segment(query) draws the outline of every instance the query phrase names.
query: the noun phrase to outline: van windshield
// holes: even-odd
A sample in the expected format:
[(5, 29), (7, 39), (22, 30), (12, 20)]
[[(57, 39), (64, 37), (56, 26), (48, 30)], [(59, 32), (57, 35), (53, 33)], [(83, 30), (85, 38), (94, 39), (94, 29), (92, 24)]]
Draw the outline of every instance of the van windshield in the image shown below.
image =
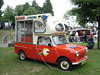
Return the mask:
[(65, 35), (56, 35), (52, 37), (54, 42), (56, 45), (60, 45), (68, 43), (66, 39)]

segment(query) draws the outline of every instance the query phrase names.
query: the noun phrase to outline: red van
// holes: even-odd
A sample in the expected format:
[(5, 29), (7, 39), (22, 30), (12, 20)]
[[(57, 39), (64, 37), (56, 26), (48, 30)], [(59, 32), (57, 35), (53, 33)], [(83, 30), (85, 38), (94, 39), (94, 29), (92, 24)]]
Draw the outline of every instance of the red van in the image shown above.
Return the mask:
[(86, 63), (87, 57), (86, 51), (87, 52), (88, 52), (88, 48), (84, 46), (79, 45), (75, 45), (68, 43), (65, 36), (66, 34), (64, 24), (54, 20), (50, 15), (46, 14), (41, 14), (41, 16), (39, 15), (23, 16), (16, 16), (16, 31), (15, 48), (15, 52), (20, 56), (18, 57), (22, 60), (28, 59), (26, 58), (35, 59), (40, 61), (44, 61), (55, 64), (58, 64), (59, 68), (65, 71), (67, 70), (71, 70), (73, 64), (74, 65), (82, 64)]

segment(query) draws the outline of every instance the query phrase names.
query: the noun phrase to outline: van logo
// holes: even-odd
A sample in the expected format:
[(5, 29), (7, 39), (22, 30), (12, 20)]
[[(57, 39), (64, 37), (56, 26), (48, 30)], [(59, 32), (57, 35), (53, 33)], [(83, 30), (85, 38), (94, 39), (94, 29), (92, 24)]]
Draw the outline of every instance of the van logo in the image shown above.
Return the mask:
[(75, 47), (77, 46), (69, 45), (67, 46), (70, 47), (73, 49), (77, 48)]
[(38, 54), (41, 55), (47, 56), (50, 52), (51, 51), (47, 48), (45, 48)]

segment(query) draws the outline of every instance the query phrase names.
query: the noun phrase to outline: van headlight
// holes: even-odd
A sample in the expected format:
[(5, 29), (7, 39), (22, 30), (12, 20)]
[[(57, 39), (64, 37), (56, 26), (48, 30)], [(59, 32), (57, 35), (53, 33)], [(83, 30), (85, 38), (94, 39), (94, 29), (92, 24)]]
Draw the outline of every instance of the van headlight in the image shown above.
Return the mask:
[(78, 58), (79, 55), (79, 51), (76, 51), (76, 55)]
[(86, 52), (88, 52), (88, 48), (86, 46)]

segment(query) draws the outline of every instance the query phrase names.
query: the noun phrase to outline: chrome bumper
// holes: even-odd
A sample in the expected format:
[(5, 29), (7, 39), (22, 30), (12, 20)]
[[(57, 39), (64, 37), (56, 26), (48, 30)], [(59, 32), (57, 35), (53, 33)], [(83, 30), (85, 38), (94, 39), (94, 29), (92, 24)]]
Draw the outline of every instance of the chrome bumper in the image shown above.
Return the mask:
[(88, 57), (87, 58), (87, 55), (85, 59), (81, 61), (76, 63), (72, 63), (72, 65), (76, 65), (81, 63), (85, 61)]

